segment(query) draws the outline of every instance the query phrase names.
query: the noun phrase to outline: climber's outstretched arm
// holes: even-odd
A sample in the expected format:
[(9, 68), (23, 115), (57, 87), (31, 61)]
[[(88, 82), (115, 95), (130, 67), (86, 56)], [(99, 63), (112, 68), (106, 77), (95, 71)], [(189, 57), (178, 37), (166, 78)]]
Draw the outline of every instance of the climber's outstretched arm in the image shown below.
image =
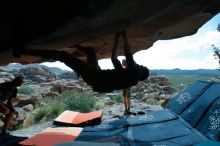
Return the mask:
[(123, 69), (123, 68), (120, 62), (117, 58), (117, 55), (118, 43), (120, 35), (119, 31), (118, 33), (115, 33), (114, 40), (114, 42), (112, 52), (111, 60), (113, 65), (115, 69)]
[(117, 59), (117, 55), (118, 43), (120, 35), (120, 32), (116, 33), (115, 32), (114, 38), (114, 42), (113, 46), (111, 59)]
[(127, 32), (126, 31), (122, 31), (124, 32), (121, 32), (121, 35), (123, 39), (124, 43), (124, 55), (125, 55), (128, 68), (134, 67), (136, 63), (135, 62), (133, 58), (133, 56), (130, 50), (127, 36)]
[(124, 42), (124, 52), (125, 56), (126, 54), (130, 54), (131, 52), (129, 46), (127, 35), (127, 32), (126, 31), (122, 31), (121, 34), (122, 37)]

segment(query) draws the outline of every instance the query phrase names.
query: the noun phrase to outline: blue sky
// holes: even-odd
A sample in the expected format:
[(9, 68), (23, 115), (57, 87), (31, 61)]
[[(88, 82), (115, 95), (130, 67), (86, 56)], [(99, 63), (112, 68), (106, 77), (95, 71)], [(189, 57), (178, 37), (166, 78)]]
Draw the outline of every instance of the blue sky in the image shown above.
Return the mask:
[[(137, 63), (146, 66), (150, 69), (171, 69), (175, 68), (186, 69), (215, 69), (219, 67), (218, 61), (213, 57), (213, 51), (211, 46), (213, 43), (216, 47), (220, 48), (220, 32), (218, 32), (216, 28), (220, 22), (220, 14), (218, 14), (200, 28), (197, 33), (193, 35), (171, 40), (160, 40), (154, 43), (153, 46), (146, 50), (141, 51), (134, 54), (134, 58)], [(99, 61), (99, 63), (102, 69), (113, 68), (110, 59), (103, 59)], [(64, 64), (57, 61), (52, 63), (43, 63), (44, 65), (51, 66), (59, 67), (63, 69), (72, 70), (64, 65)], [(119, 59), (123, 59), (125, 57), (120, 56)]]

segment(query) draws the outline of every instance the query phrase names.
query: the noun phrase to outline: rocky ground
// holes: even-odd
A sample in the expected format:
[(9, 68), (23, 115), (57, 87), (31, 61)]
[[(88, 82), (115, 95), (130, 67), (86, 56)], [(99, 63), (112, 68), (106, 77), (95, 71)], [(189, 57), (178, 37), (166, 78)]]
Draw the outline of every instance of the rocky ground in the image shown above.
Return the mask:
[[(111, 97), (117, 95), (122, 95), (122, 91), (116, 91), (111, 93), (105, 94), (100, 94), (92, 91), (90, 87), (86, 85), (83, 81), (76, 80), (76, 77), (71, 75), (69, 72), (61, 75), (57, 75), (51, 72), (45, 68), (37, 67), (38, 68), (31, 67), (33, 68), (29, 68), (10, 71), (0, 71), (0, 82), (9, 81), (13, 79), (15, 75), (20, 74), (25, 77), (25, 83), (21, 86), (25, 86), (33, 90), (30, 94), (23, 94), (19, 93), (14, 101), (15, 108), (19, 113), (19, 117), (16, 119), (14, 118), (11, 124), (10, 129), (14, 132), (11, 132), (15, 135), (24, 136), (30, 136), (34, 135), (44, 129), (53, 125), (51, 120), (42, 122), (37, 124), (33, 124), (31, 120), (29, 115), (40, 105), (44, 104), (44, 100), (50, 97), (54, 97), (61, 94), (63, 91), (68, 90), (80, 92), (85, 92), (83, 91), (91, 92), (95, 96), (97, 100), (97, 104), (103, 105), (100, 107), (103, 112), (103, 120), (112, 120), (116, 119), (123, 118), (124, 108), (123, 102), (116, 102), (118, 101), (111, 102)], [(161, 109), (160, 102), (161, 101), (170, 97), (174, 92), (171, 85), (167, 79), (163, 76), (150, 77), (150, 78), (144, 82), (140, 82), (137, 86), (131, 88), (132, 94), (131, 93), (132, 112), (143, 112), (145, 113)], [(3, 124), (0, 119), (0, 128)], [(105, 104), (110, 103), (112, 104)]]

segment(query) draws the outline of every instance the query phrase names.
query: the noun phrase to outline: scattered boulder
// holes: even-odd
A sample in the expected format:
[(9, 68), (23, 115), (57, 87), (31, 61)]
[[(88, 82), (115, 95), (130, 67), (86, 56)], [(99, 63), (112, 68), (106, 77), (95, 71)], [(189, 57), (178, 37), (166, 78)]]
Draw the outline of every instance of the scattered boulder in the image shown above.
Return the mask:
[(0, 83), (7, 82), (13, 80), (14, 78), (13, 74), (6, 72), (0, 72)]
[(22, 109), (27, 112), (29, 112), (33, 111), (34, 107), (32, 104), (30, 104), (23, 106)]
[(50, 86), (51, 84), (50, 92), (55, 92), (60, 94), (64, 91), (66, 90), (81, 91), (86, 91), (88, 90), (88, 86), (83, 84), (81, 84), (78, 82), (73, 82), (66, 80), (58, 80), (54, 82), (51, 82)]
[(35, 99), (37, 98), (30, 97), (32, 96), (22, 94), (18, 94), (17, 97), (18, 98), (15, 98), (13, 102), (14, 106), (19, 107), (23, 107), (30, 104), (35, 105), (39, 103), (40, 102)]
[(62, 73), (59, 75), (58, 76), (59, 79), (74, 79), (74, 80), (78, 79), (78, 78), (75, 72), (71, 71), (67, 71), (67, 72)]
[(19, 71), (19, 73), (23, 75), (25, 80), (27, 81), (25, 82), (34, 83), (39, 83), (37, 84), (45, 82), (55, 81), (56, 77), (56, 75), (49, 71), (46, 67), (40, 66), (38, 67), (33, 67), (21, 68)]
[(16, 110), (18, 113), (19, 114), (18, 117), (14, 118), (12, 121), (13, 124), (14, 122), (14, 125), (18, 126), (22, 125), (24, 120), (25, 120), (26, 116), (26, 114), (24, 113), (26, 113), (24, 109), (22, 108), (18, 108), (17, 106)]
[(27, 115), (23, 122), (22, 127), (26, 127), (31, 126), (34, 122), (33, 121), (33, 117), (31, 115)]

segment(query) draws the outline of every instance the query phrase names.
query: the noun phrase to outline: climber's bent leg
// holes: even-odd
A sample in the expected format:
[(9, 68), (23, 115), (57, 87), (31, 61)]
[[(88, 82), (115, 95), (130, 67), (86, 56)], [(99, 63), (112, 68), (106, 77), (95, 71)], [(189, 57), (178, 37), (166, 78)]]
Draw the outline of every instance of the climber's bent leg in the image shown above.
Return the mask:
[(56, 60), (63, 62), (69, 67), (79, 74), (80, 74), (84, 71), (87, 71), (88, 65), (86, 63), (79, 59), (64, 51), (50, 50), (33, 50), (23, 49), (18, 52), (22, 54), (20, 55), (28, 55), (40, 57), (51, 60), (50, 59), (55, 61)]
[(80, 51), (85, 53), (87, 57), (87, 63), (92, 66), (98, 68), (96, 69), (100, 69), (100, 67), (98, 63), (98, 60), (96, 54), (95, 49), (91, 47), (86, 47), (79, 45), (78, 45), (73, 46), (79, 49), (79, 51)]

